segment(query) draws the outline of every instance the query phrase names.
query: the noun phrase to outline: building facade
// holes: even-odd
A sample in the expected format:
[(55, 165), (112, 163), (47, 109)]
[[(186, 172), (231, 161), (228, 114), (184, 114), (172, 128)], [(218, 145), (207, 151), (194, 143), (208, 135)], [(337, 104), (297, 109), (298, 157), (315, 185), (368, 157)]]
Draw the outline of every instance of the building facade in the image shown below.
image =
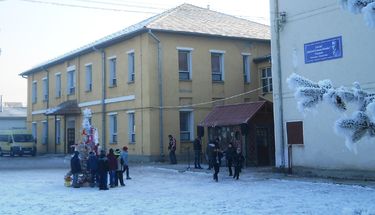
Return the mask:
[[(256, 100), (263, 94), (258, 89), (261, 83), (257, 64), (253, 63), (253, 59), (270, 53), (270, 40), (269, 27), (187, 4), (178, 7), (153, 17), (79, 49), (24, 72), (20, 75), (28, 78), (28, 124), (37, 138), (38, 153), (68, 153), (71, 145), (81, 140), (82, 115), (78, 111), (89, 107), (92, 112), (91, 124), (98, 129), (100, 144), (106, 149), (127, 146), (132, 157), (144, 160), (158, 160), (168, 153), (168, 134), (172, 134), (178, 140), (177, 154), (183, 153), (186, 146), (190, 146), (194, 138), (196, 126), (217, 103), (235, 103)], [(224, 99), (248, 91), (254, 91), (233, 99)]]
[[(286, 167), (336, 170), (358, 170), (371, 171), (375, 170), (375, 160), (372, 155), (375, 149), (374, 138), (364, 138), (357, 143), (358, 152), (356, 153), (346, 147), (344, 137), (334, 132), (335, 121), (342, 117), (342, 113), (337, 112), (330, 106), (323, 103), (317, 106), (315, 111), (302, 113), (297, 108), (297, 101), (294, 96), (294, 91), (287, 86), (286, 80), (292, 73), (296, 73), (315, 82), (326, 79), (330, 79), (335, 87), (344, 86), (350, 88), (354, 82), (359, 82), (362, 88), (370, 92), (374, 92), (375, 78), (372, 73), (375, 67), (375, 62), (372, 54), (375, 47), (373, 40), (375, 35), (374, 30), (367, 27), (363, 21), (362, 16), (356, 16), (342, 9), (337, 1), (333, 0), (305, 1), (279, 0), (271, 0), (272, 20), (271, 28), (272, 40), (272, 59), (274, 86), (275, 139), (276, 147), (276, 167)], [(293, 141), (293, 137), (300, 137), (298, 144)], [(351, 115), (350, 110), (343, 114)]]

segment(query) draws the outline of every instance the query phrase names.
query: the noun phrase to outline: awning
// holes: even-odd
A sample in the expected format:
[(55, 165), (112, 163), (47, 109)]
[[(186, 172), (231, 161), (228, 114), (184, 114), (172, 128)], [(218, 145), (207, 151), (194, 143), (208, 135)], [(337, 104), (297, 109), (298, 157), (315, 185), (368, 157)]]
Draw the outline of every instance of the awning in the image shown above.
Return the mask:
[(80, 114), (81, 112), (81, 110), (78, 105), (76, 100), (69, 100), (64, 102), (63, 102), (56, 107), (52, 108), (50, 108), (46, 111), (45, 115), (71, 115)]
[(216, 106), (207, 116), (200, 124), (200, 126), (209, 127), (222, 126), (239, 125), (247, 122), (264, 106), (267, 101), (258, 101), (260, 102), (255, 102), (238, 104), (232, 105)]

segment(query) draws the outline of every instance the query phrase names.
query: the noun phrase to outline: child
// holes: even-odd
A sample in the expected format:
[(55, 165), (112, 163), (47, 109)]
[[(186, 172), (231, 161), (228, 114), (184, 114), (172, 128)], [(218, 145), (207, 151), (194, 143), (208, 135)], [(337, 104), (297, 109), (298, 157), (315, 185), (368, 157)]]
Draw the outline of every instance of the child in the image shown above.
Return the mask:
[(79, 152), (75, 150), (74, 155), (71, 159), (71, 172), (73, 176), (73, 184), (72, 184), (74, 188), (78, 188), (80, 187), (78, 183), (78, 175), (81, 171), (81, 166), (79, 156), (78, 158)]
[(241, 152), (241, 149), (239, 148), (237, 148), (236, 153), (233, 158), (234, 168), (235, 166), (235, 172), (233, 178), (235, 178), (237, 180), (239, 179), (239, 175), (243, 164), (244, 158), (244, 157)]

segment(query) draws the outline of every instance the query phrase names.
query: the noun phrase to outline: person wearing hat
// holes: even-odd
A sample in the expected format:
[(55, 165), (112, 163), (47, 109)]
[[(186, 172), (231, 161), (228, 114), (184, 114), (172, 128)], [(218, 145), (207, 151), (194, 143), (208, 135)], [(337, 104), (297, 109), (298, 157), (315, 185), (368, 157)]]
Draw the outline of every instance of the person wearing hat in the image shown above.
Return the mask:
[(129, 180), (132, 178), (130, 177), (129, 176), (129, 171), (128, 154), (128, 147), (126, 146), (123, 147), (120, 157), (121, 155), (121, 160), (123, 168), (123, 171), (121, 172), (125, 172), (126, 170), (126, 179)]
[(118, 184), (119, 181), (121, 186), (125, 186), (123, 179), (123, 177), (122, 166), (120, 153), (121, 153), (120, 149), (116, 149), (114, 153), (115, 156), (117, 161), (117, 166), (116, 173), (115, 184), (113, 185), (118, 186), (119, 182)]
[(107, 159), (105, 150), (101, 150), (100, 153), (98, 161), (98, 166), (99, 184), (99, 190), (108, 190), (107, 183), (107, 175), (109, 170), (108, 159)]
[(74, 154), (72, 158), (71, 159), (71, 172), (73, 176), (73, 182), (72, 186), (75, 188), (79, 188), (80, 187), (78, 183), (78, 175), (81, 171), (81, 165), (79, 157), (78, 158), (79, 153), (78, 151), (74, 151)]

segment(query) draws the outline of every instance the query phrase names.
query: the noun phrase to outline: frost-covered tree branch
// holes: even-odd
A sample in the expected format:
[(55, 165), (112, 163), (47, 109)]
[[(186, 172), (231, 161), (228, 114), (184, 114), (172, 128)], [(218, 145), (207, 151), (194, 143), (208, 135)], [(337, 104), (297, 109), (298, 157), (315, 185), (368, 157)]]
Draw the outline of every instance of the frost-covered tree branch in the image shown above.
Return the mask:
[(341, 5), (343, 9), (347, 10), (352, 13), (357, 14), (363, 13), (361, 14), (363, 14), (366, 25), (371, 28), (375, 28), (375, 0), (339, 0)]
[(363, 90), (358, 82), (354, 82), (352, 89), (344, 87), (334, 88), (330, 80), (324, 80), (316, 83), (297, 74), (293, 73), (287, 80), (289, 87), (295, 91), (295, 97), (298, 104), (298, 108), (301, 112), (315, 108), (321, 102), (325, 102), (333, 106), (337, 110), (343, 112), (347, 110), (347, 103), (356, 103), (358, 106), (358, 111), (354, 113), (351, 118), (342, 118), (337, 121), (335, 125), (335, 130), (339, 133), (344, 135), (346, 139), (346, 143), (349, 148), (355, 150), (354, 143), (358, 142), (360, 139), (366, 136), (375, 137), (375, 124), (374, 120), (375, 116), (375, 94)]

